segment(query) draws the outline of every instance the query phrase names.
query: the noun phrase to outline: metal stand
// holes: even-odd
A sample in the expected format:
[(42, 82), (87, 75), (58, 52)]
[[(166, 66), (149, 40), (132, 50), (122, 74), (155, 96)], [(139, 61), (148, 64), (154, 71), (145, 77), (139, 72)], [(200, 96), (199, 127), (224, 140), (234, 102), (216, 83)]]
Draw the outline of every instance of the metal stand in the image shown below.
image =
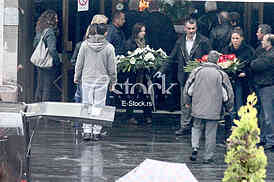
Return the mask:
[[(22, 135), (20, 136), (24, 141), (24, 145), (20, 144), (14, 143), (15, 150), (24, 148), (24, 150), (15, 152), (21, 153), (25, 161), (23, 163), (23, 170), (19, 172), (21, 175), (21, 181), (26, 180), (29, 182), (31, 181), (31, 170), (30, 166), (32, 141), (34, 137), (38, 130), (39, 123), (42, 118), (52, 117), (62, 121), (67, 120), (73, 121), (77, 120), (78, 123), (83, 122), (91, 124), (96, 124), (108, 127), (111, 127), (114, 120), (115, 111), (115, 107), (107, 106), (101, 108), (97, 108), (89, 105), (84, 105), (80, 103), (74, 103), (52, 102), (44, 102), (31, 104), (17, 103), (4, 103), (0, 102), (0, 113), (5, 117), (7, 121), (11, 120), (11, 121), (15, 120), (19, 118), (21, 120), (17, 122), (0, 122), (0, 128), (3, 127), (22, 128), (13, 133), (13, 135)], [(79, 126), (75, 128), (75, 141), (78, 145)], [(31, 117), (36, 119), (35, 127), (33, 127), (31, 132), (30, 123)], [(21, 146), (16, 149), (16, 144)], [(14, 113), (18, 113), (14, 115), (17, 117), (13, 117)], [(6, 124), (6, 126), (1, 126), (1, 124), (4, 125)]]

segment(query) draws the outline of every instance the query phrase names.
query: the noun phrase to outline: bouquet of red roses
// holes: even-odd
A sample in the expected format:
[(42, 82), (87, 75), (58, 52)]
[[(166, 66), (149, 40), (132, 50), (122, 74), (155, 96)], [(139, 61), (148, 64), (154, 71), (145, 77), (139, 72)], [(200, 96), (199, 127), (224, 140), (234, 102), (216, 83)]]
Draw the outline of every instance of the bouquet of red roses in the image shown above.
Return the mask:
[[(241, 61), (237, 58), (235, 54), (223, 54), (221, 55), (220, 55), (217, 65), (218, 65), (223, 68), (223, 70), (229, 74), (236, 74), (237, 71), (241, 69), (245, 66), (245, 61)], [(186, 72), (190, 72), (194, 69), (198, 67), (203, 63), (208, 61), (208, 55), (204, 55), (202, 58), (196, 59), (193, 61), (189, 61), (185, 67), (184, 66), (184, 71)]]

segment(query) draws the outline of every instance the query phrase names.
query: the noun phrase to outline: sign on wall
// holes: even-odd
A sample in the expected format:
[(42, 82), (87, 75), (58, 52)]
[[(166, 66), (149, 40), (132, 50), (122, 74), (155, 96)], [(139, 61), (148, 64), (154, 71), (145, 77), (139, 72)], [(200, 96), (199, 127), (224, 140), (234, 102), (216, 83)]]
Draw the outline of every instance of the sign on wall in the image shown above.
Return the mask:
[(88, 11), (89, 7), (89, 0), (77, 0), (78, 2), (78, 12), (83, 11)]

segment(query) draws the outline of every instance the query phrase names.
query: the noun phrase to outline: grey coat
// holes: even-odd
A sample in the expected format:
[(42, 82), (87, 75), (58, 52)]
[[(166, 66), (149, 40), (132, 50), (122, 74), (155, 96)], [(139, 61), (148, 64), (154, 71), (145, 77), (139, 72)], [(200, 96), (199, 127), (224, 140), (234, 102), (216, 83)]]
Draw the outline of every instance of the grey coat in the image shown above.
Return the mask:
[[(234, 96), (233, 91), (228, 75), (223, 71), (221, 69), (218, 65), (211, 63), (206, 63), (192, 71), (188, 79), (184, 88), (184, 99), (185, 103), (183, 104), (188, 104), (192, 106), (192, 110), (191, 115), (196, 118), (212, 120), (217, 120), (221, 119), (223, 106), (225, 106), (228, 111), (230, 111), (233, 109), (234, 101)], [(226, 96), (228, 96), (227, 101), (224, 101)]]
[(95, 83), (104, 84), (110, 81), (112, 85), (115, 84), (117, 80), (117, 76), (115, 58), (115, 54), (113, 45), (108, 42), (103, 35), (95, 35), (90, 38), (84, 41), (81, 46), (78, 54), (76, 63), (75, 70), (74, 80), (80, 81), (82, 79), (82, 83)]

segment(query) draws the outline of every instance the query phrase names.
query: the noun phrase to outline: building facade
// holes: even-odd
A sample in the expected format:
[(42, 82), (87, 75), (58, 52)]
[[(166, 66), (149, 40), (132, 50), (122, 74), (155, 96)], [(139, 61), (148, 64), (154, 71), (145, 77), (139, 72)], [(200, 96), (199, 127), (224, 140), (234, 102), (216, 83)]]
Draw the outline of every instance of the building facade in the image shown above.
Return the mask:
[[(130, 4), (137, 0), (82, 0), (77, 1), (73, 0), (30, 0), (26, 1), (12, 0), (0, 0), (0, 7), (1, 11), (0, 18), (0, 83), (1, 88), (8, 82), (12, 82), (14, 86), (18, 86), (16, 90), (10, 92), (15, 92), (16, 98), (10, 98), (29, 103), (33, 101), (35, 87), (36, 72), (29, 60), (33, 50), (32, 45), (35, 23), (40, 14), (47, 9), (53, 9), (58, 13), (61, 33), (58, 39), (58, 49), (62, 57), (63, 62), (59, 77), (56, 81), (56, 91), (58, 92), (60, 100), (65, 101), (70, 101), (74, 91), (74, 86), (72, 82), (73, 72), (73, 68), (70, 62), (70, 57), (76, 43), (81, 40), (87, 26), (94, 14), (102, 13), (111, 18), (112, 12), (118, 7), (117, 4), (122, 3), (126, 9)], [(261, 23), (267, 23), (273, 26), (273, 16), (269, 16), (274, 8), (274, 3), (252, 2), (218, 2), (220, 7), (224, 10), (232, 10), (241, 11), (243, 22), (246, 32), (246, 40), (252, 43), (256, 41), (256, 35), (257, 25)], [(89, 2), (87, 11), (78, 11), (79, 2)], [(204, 1), (199, 2), (195, 1), (195, 7), (199, 8), (203, 7)], [(2, 91), (6, 89), (0, 89), (0, 95)], [(5, 95), (1, 97), (7, 98)], [(228, 7), (231, 9), (226, 9)]]

